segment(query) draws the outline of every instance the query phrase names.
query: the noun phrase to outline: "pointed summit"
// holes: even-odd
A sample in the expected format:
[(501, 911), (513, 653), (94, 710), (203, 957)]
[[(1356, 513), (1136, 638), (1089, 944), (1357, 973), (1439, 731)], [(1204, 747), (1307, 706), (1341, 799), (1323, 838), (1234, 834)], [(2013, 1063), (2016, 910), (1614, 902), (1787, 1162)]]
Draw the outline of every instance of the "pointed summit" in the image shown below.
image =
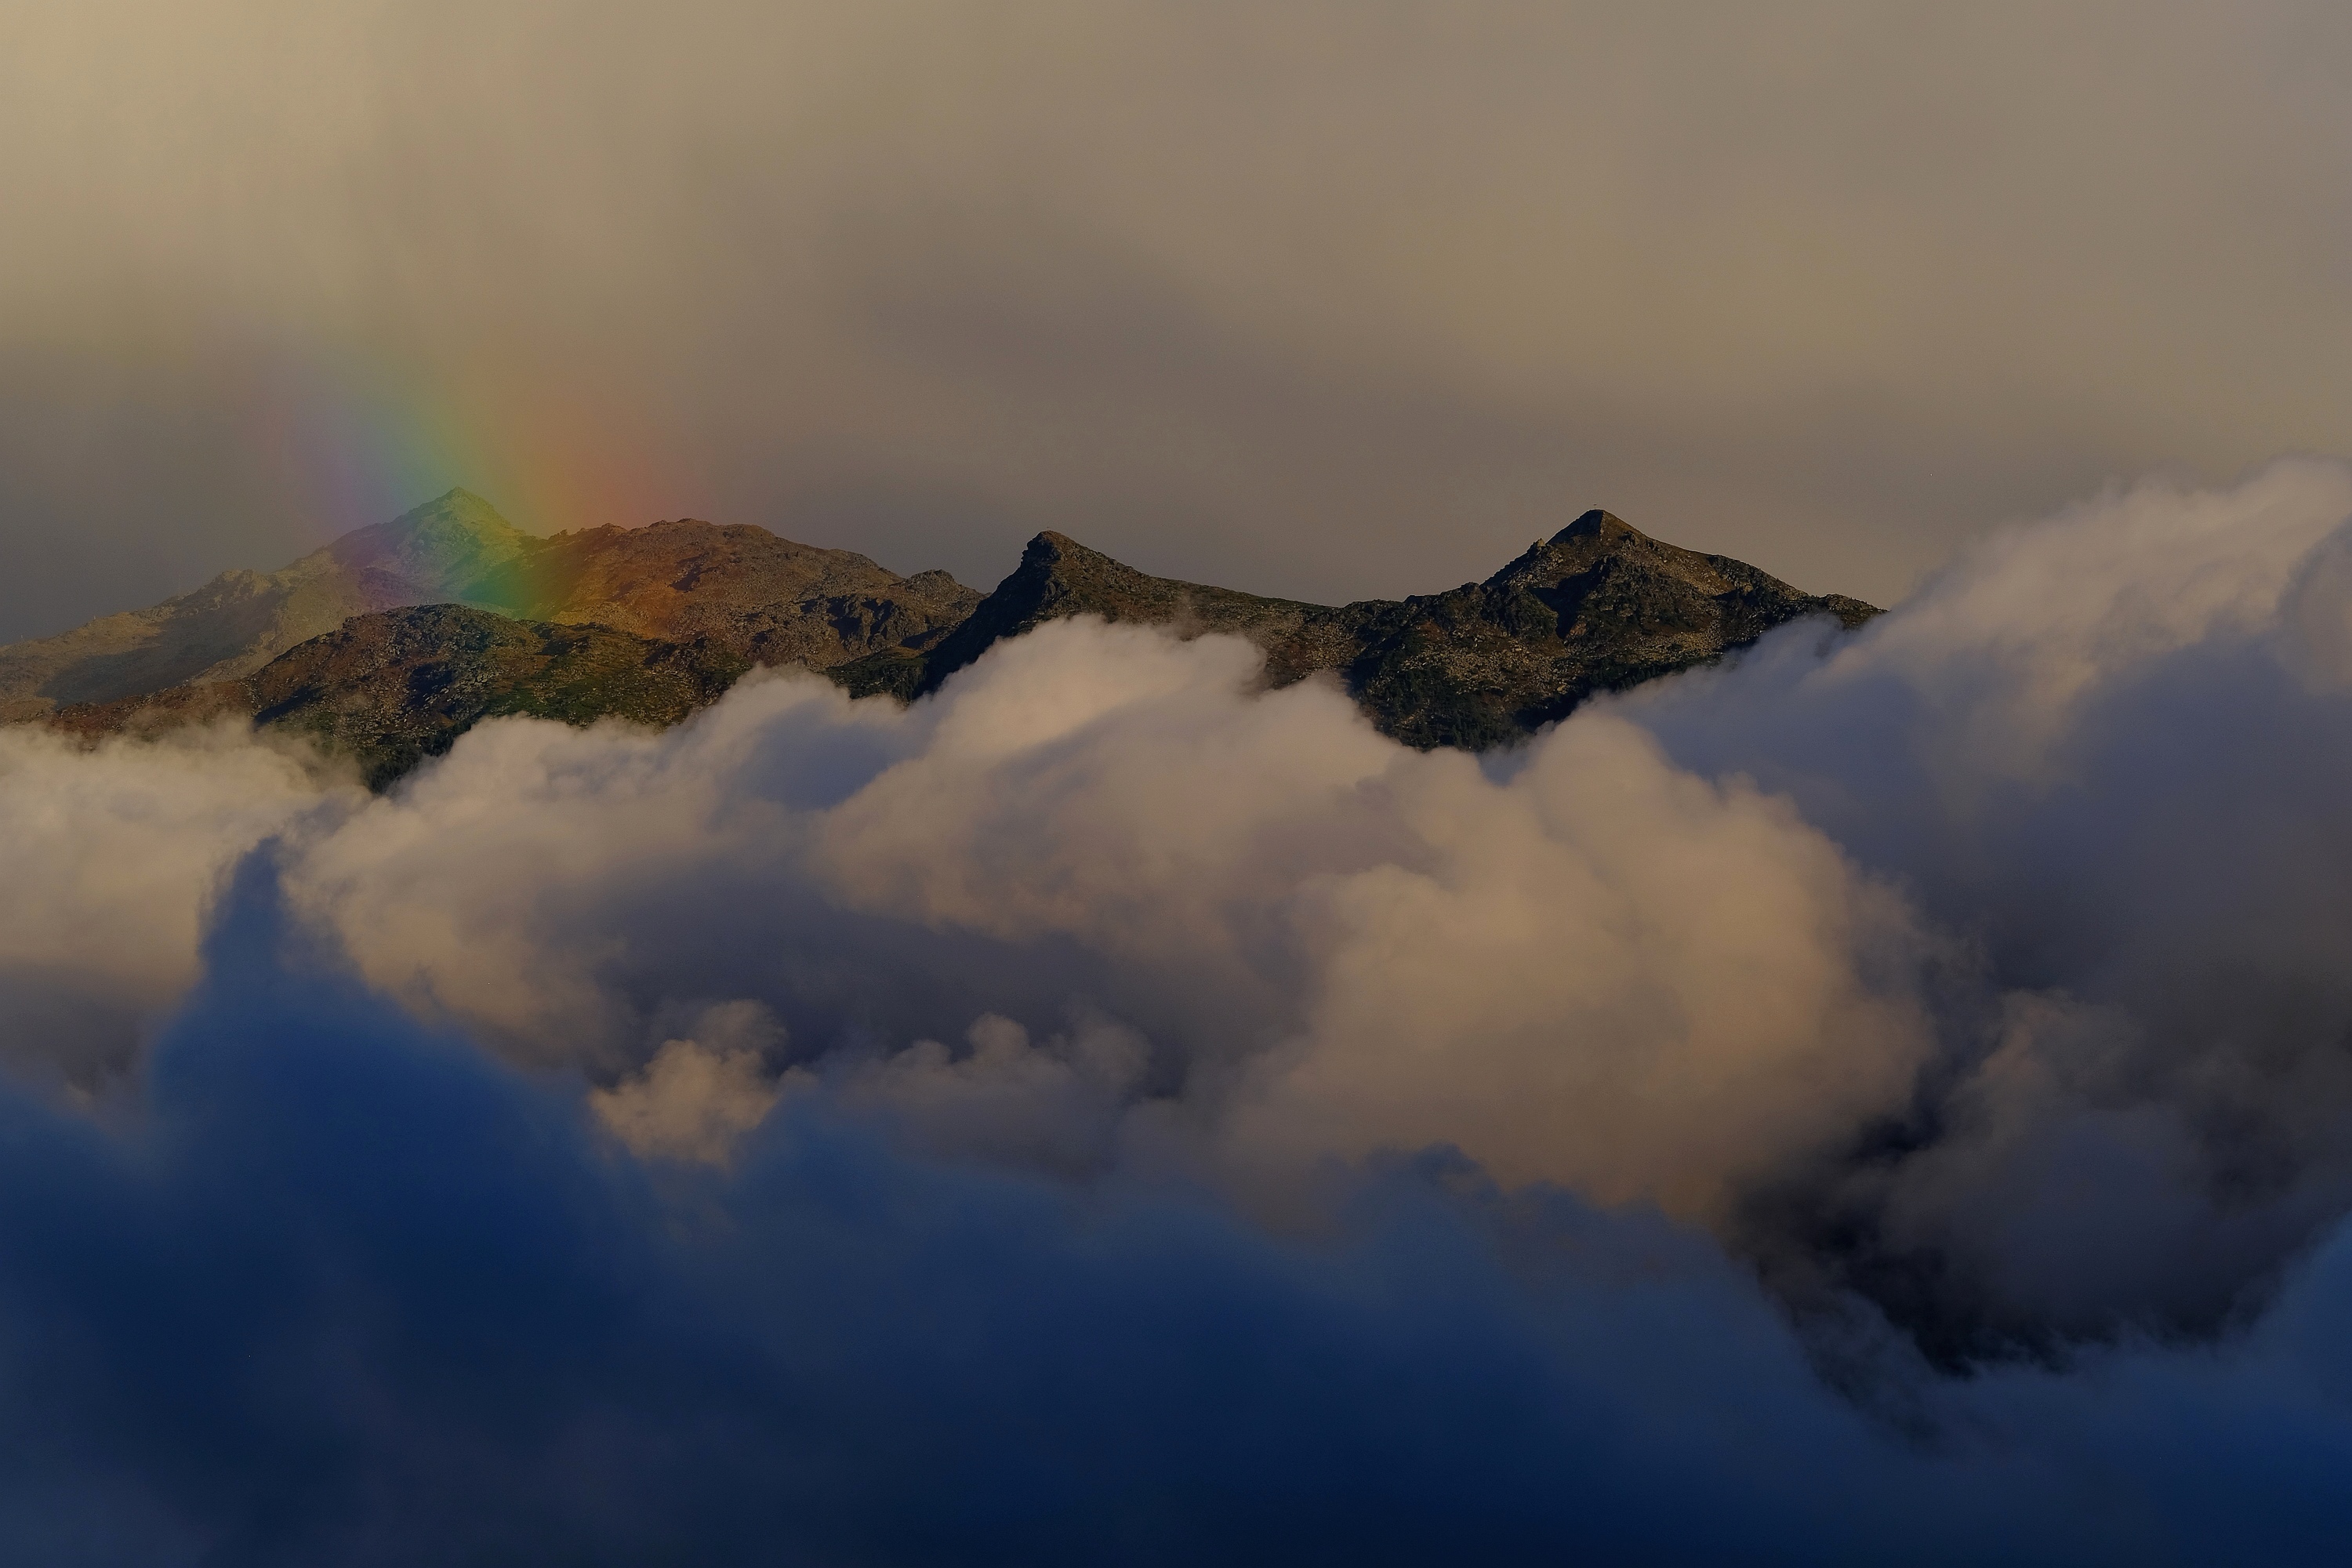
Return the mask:
[(1292, 632), (1318, 606), (1147, 574), (1055, 531), (1046, 531), (1031, 539), (1016, 569), (931, 651), (917, 690), (930, 691), (998, 640), (1017, 636), (1048, 620), (1091, 614), (1108, 621), (1173, 625), (1192, 631), (1229, 632), (1265, 644), (1275, 631)]
[(322, 553), (352, 573), (383, 574), (384, 587), (400, 604), (464, 599), (467, 586), (529, 551), (538, 541), (504, 519), (488, 500), (462, 489), (456, 489), (389, 521), (362, 528), (336, 539)]
[(458, 486), (384, 522), (366, 526), (341, 536), (344, 540), (365, 536), (411, 533), (451, 529), (519, 534), (522, 531), (502, 517), (489, 500)]
[(1631, 538), (1647, 540), (1648, 536), (1612, 512), (1595, 507), (1582, 513), (1554, 535), (1549, 542), (1555, 544), (1583, 539)]

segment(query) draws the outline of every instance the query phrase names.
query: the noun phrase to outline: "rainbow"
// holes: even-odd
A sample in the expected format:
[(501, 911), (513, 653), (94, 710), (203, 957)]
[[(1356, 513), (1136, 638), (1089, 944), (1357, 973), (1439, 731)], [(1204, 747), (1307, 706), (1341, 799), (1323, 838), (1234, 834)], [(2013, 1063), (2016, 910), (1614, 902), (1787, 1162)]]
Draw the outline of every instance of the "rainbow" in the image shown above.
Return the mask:
[(422, 498), (459, 487), (497, 499), (501, 514), (535, 534), (646, 522), (674, 510), (681, 465), (667, 444), (648, 436), (643, 417), (583, 386), (551, 387), (551, 378), (478, 371), (452, 381), (350, 356), (309, 355), (266, 371), (250, 405), (251, 456), (311, 547), (406, 511)]

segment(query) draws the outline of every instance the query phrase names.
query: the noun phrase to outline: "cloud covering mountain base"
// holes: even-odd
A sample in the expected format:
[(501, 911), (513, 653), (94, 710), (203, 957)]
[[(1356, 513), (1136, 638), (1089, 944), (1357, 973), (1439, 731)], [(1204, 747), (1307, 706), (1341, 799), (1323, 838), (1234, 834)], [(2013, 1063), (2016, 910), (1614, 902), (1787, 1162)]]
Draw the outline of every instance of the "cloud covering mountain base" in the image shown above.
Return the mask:
[(20, 1553), (149, 1561), (1091, 1561), (1523, 1559), (2322, 1560), (2345, 1522), (2352, 1104), (2352, 471), (2299, 461), (2210, 495), (2141, 488), (1990, 542), (1860, 635), (1792, 626), (1729, 667), (1642, 689), (1503, 755), (1410, 752), (1376, 735), (1336, 689), (1258, 689), (1247, 646), (1082, 622), (1042, 627), (906, 710), (794, 676), (760, 679), (667, 734), (497, 721), (385, 798), (226, 731), (80, 752), (36, 731), (0, 731), (0, 991), (9, 1075), (0, 1159), (0, 1351)]

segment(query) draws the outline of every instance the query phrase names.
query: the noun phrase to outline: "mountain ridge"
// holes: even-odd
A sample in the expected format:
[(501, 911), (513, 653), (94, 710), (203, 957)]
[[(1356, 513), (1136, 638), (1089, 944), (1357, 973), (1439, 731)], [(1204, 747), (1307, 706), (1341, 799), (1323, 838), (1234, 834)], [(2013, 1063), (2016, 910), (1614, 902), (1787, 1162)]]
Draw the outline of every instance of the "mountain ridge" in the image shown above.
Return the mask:
[[(389, 523), (356, 532), (274, 574), (222, 575), (259, 605), (279, 595), (266, 629), (282, 637), (290, 594), (315, 581), (326, 585), (294, 607), (315, 616), (345, 602), (446, 588), (445, 602), (374, 605), (266, 658), (250, 647), (185, 679), (70, 703), (48, 698), (48, 706), (16, 714), (89, 739), (238, 714), (263, 727), (299, 731), (352, 757), (380, 788), (486, 717), (525, 712), (581, 724), (605, 716), (665, 726), (715, 700), (744, 670), (793, 664), (825, 674), (854, 696), (925, 697), (1001, 640), (1071, 615), (1244, 637), (1262, 648), (1269, 688), (1327, 673), (1348, 689), (1378, 729), (1408, 745), (1483, 750), (1526, 736), (1591, 697), (1715, 660), (1788, 621), (1820, 616), (1851, 630), (1879, 611), (1843, 595), (1808, 595), (1746, 563), (1665, 543), (1601, 510), (1588, 510), (1485, 579), (1431, 595), (1327, 605), (1150, 575), (1051, 530), (1031, 539), (1014, 570), (985, 596), (938, 571), (900, 577), (859, 554), (790, 542), (763, 529), (685, 519), (538, 537), (517, 531), (478, 497), (457, 489)], [(147, 668), (106, 668), (83, 684), (124, 684), (165, 662), (150, 658)], [(241, 623), (199, 604), (217, 643)], [(159, 619), (194, 595), (115, 620)], [(0, 647), (0, 675), (15, 658), (47, 643)]]
[(1277, 689), (1322, 671), (1335, 672), (1386, 733), (1409, 744), (1484, 750), (1561, 718), (1585, 699), (1707, 662), (1791, 619), (1827, 615), (1850, 630), (1879, 611), (1847, 595), (1809, 595), (1745, 563), (1658, 542), (1604, 510), (1589, 510), (1486, 579), (1436, 594), (1329, 606), (1148, 575), (1054, 531), (1032, 539), (1018, 567), (967, 618), (928, 650), (894, 650), (845, 666), (835, 676), (856, 691), (923, 696), (1000, 639), (1066, 615), (1173, 626), (1182, 635), (1221, 631), (1245, 637), (1265, 651), (1267, 684)]

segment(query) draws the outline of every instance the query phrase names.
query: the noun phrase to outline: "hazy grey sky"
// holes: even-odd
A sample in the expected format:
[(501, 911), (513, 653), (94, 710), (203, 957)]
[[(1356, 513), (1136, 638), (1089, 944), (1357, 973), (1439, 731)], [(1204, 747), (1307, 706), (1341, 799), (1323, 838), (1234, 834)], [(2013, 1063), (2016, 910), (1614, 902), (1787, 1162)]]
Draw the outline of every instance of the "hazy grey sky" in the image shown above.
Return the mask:
[(1477, 575), (1595, 503), (1675, 541), (1743, 555), (1808, 587), (1893, 599), (1965, 534), (2150, 470), (2219, 479), (2278, 452), (2352, 447), (2352, 9), (2323, 3), (2049, 5), (1074, 4), (527, 5), (94, 4), (10, 5), (0, 43), (0, 637), (42, 633), (297, 552), (462, 482), (540, 530), (685, 514), (745, 522), (991, 584), (1038, 527), (1057, 527), (1152, 570), (1328, 600), (1442, 587)]

